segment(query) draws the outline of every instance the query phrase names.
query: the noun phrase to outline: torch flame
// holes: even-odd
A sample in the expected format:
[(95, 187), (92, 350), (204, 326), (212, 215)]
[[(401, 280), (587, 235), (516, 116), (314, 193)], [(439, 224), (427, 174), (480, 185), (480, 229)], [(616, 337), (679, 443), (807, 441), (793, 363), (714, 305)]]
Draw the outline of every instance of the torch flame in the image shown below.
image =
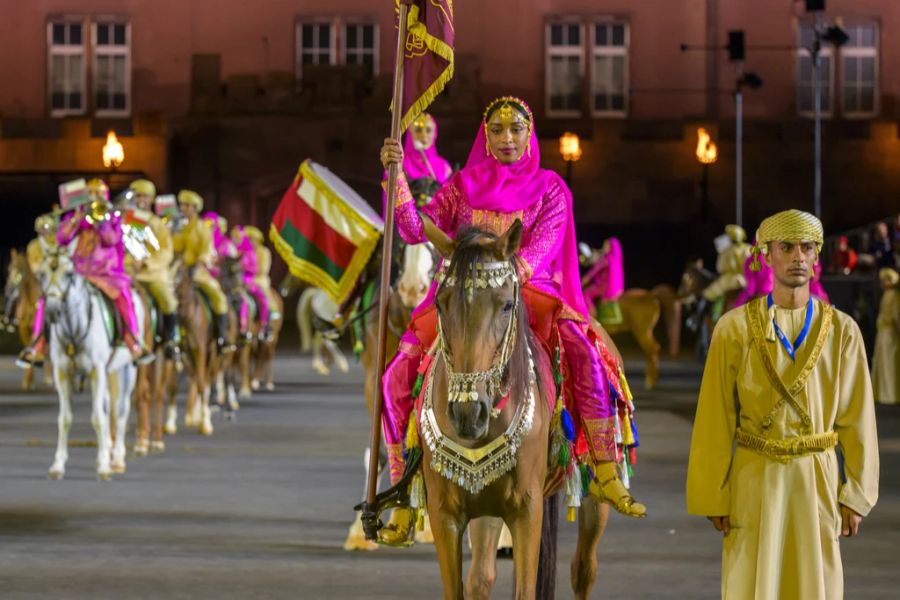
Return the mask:
[(107, 135), (107, 139), (102, 151), (103, 159), (103, 163), (106, 168), (116, 168), (120, 166), (124, 160), (124, 150), (122, 145), (118, 140), (114, 131), (110, 130)]
[(696, 152), (697, 160), (703, 164), (711, 164), (716, 162), (717, 158), (717, 148), (714, 142), (713, 143), (710, 136), (705, 128), (698, 128), (698, 142)]

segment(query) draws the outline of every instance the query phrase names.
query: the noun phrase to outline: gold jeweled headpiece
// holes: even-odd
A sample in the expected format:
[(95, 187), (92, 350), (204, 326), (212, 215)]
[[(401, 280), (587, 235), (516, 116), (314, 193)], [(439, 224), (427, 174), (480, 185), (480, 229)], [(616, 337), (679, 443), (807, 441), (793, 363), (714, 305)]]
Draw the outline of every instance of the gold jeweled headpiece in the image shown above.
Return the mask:
[(486, 149), (488, 154), (490, 154), (490, 147), (487, 141), (488, 135), (488, 123), (489, 119), (495, 112), (499, 110), (500, 118), (505, 121), (522, 120), (527, 125), (529, 141), (526, 150), (527, 153), (530, 157), (531, 149), (530, 137), (533, 131), (533, 115), (527, 104), (522, 100), (516, 97), (510, 96), (504, 96), (496, 99), (489, 103), (483, 115), (483, 123), (486, 140)]
[(423, 112), (413, 121), (412, 126), (414, 128), (423, 128), (430, 124), (433, 126), (435, 125), (435, 121), (433, 117), (427, 112)]

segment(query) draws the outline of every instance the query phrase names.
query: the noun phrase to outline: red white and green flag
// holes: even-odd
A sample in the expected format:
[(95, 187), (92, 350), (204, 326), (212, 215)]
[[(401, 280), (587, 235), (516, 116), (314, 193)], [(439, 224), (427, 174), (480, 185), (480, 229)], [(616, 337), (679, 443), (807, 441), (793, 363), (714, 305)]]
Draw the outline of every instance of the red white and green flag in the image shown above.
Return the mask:
[[(410, 5), (408, 11), (406, 40), (404, 46), (404, 75), (402, 101), (401, 131), (405, 131), (409, 126), (428, 106), (443, 89), (453, 76), (454, 68), (454, 29), (453, 0), (415, 0)], [(397, 6), (399, 12), (399, 0), (395, 0)]]
[(269, 237), (280, 256), (284, 259), (293, 275), (326, 291), (337, 303), (341, 303), (351, 291), (374, 251), (383, 232), (384, 223), (374, 210), (350, 187), (325, 167), (307, 159), (302, 163), (294, 180), (285, 193), (273, 217), (269, 232)]

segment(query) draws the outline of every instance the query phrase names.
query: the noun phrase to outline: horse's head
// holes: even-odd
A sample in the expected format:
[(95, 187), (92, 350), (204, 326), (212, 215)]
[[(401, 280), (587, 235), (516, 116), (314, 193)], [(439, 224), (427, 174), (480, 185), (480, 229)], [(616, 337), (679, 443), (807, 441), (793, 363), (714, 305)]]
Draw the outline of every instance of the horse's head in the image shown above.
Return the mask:
[(47, 257), (39, 271), (38, 276), (43, 294), (46, 300), (46, 314), (53, 318), (63, 309), (69, 298), (81, 291), (85, 285), (84, 279), (75, 273), (73, 262), (65, 246), (61, 246)]
[[(426, 235), (435, 247), (450, 263), (441, 277), (436, 296), (442, 352), (448, 375), (447, 413), (450, 423), (460, 438), (470, 440), (483, 439), (489, 432), (491, 412), (495, 402), (507, 393), (512, 398), (521, 398), (527, 384), (527, 318), (521, 303), (515, 257), (521, 243), (522, 223), (518, 220), (500, 237), (479, 228), (463, 229), (454, 241), (426, 220)], [(442, 400), (435, 397), (435, 409)]]
[(402, 270), (397, 285), (397, 292), (405, 308), (411, 310), (418, 306), (426, 296), (434, 275), (435, 261), (432, 251), (428, 244), (405, 245), (403, 256)]
[(703, 261), (701, 258), (687, 260), (677, 293), (678, 300), (689, 302), (693, 298), (698, 297), (703, 290), (712, 282), (715, 277), (712, 273), (705, 269)]

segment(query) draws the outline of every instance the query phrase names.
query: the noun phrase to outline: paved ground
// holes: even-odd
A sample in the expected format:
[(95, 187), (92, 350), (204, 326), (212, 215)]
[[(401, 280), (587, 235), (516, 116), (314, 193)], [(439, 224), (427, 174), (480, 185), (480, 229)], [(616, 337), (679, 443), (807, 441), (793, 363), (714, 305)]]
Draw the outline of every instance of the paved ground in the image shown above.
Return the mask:
[[(363, 488), (362, 451), (367, 439), (367, 415), (361, 400), (361, 371), (328, 381), (312, 373), (307, 359), (288, 356), (277, 361), (278, 392), (258, 395), (244, 405), (235, 424), (216, 416), (216, 434), (209, 439), (185, 431), (167, 439), (166, 454), (128, 461), (128, 473), (106, 484), (95, 480), (87, 397), (76, 402), (72, 449), (66, 480), (57, 483), (46, 479), (56, 437), (56, 399), (48, 390), (27, 394), (17, 392), (18, 374), (9, 357), (0, 358), (0, 598), (37, 598), (211, 598), (440, 598), (440, 579), (432, 546), (351, 554), (341, 551), (353, 504)], [(635, 522), (614, 515), (600, 550), (601, 572), (594, 598), (718, 598), (719, 538), (706, 522), (684, 512), (683, 483), (699, 366), (687, 360), (663, 364), (663, 383), (654, 394), (639, 394), (639, 422), (643, 443), (635, 492), (649, 506), (651, 518)], [(882, 457), (882, 499), (859, 539), (843, 542), (848, 599), (895, 597), (900, 580), (896, 567), (900, 525), (900, 410), (879, 410)], [(570, 598), (567, 573), (574, 541), (575, 528), (564, 524), (561, 535), (558, 598)], [(511, 563), (502, 562), (495, 598), (511, 597)], [(640, 363), (633, 364), (634, 381), (641, 381)]]

